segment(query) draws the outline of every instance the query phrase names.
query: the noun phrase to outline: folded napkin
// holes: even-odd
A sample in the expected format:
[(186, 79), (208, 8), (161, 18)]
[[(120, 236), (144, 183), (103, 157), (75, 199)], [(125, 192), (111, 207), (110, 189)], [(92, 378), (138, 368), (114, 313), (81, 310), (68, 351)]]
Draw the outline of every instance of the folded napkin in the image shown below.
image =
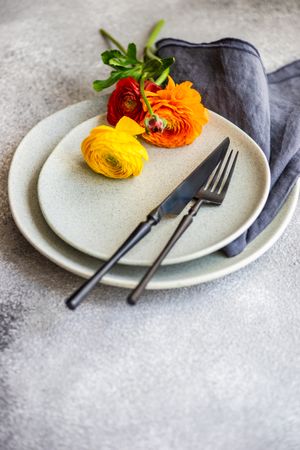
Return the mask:
[(240, 253), (273, 219), (281, 207), (300, 174), (300, 59), (269, 74), (265, 73), (262, 61), (256, 48), (250, 44), (238, 39), (226, 38), (212, 43), (194, 44), (175, 39), (162, 39), (156, 43), (158, 53), (160, 57), (175, 56), (176, 60), (171, 73), (176, 82), (190, 80), (201, 94), (205, 106), (232, 121), (254, 139), (263, 150), (269, 162), (271, 174), (271, 188), (267, 202), (262, 212), (252, 226), (242, 235), (223, 249), (227, 256), (234, 256)]

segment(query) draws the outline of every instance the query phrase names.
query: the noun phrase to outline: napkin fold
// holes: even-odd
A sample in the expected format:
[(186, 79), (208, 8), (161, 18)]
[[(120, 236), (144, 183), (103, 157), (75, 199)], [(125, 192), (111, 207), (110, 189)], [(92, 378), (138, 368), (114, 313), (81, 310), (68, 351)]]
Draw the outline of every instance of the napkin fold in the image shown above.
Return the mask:
[(269, 162), (271, 174), (271, 188), (265, 207), (257, 219), (247, 231), (223, 249), (224, 253), (230, 257), (237, 255), (272, 221), (283, 204), (300, 174), (300, 59), (271, 73), (266, 74), (261, 58), (257, 49), (249, 43), (238, 39), (226, 38), (212, 43), (194, 44), (180, 40), (168, 38), (160, 40), (156, 44), (158, 54), (162, 57), (175, 56), (176, 61), (171, 71), (171, 75), (177, 83), (187, 80), (192, 81), (195, 87), (201, 94), (204, 105), (233, 122), (255, 140), (264, 152)]

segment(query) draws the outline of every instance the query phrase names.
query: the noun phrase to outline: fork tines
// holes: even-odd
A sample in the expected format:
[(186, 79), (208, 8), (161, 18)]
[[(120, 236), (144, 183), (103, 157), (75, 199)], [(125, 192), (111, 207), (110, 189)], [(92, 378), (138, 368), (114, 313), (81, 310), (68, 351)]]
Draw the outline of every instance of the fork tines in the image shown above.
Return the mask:
[(231, 161), (233, 153), (233, 150), (231, 150), (228, 157), (228, 151), (227, 151), (215, 170), (212, 174), (207, 183), (204, 189), (217, 194), (222, 194), (222, 196), (225, 196), (234, 170), (239, 152), (237, 151), (235, 155), (232, 164)]

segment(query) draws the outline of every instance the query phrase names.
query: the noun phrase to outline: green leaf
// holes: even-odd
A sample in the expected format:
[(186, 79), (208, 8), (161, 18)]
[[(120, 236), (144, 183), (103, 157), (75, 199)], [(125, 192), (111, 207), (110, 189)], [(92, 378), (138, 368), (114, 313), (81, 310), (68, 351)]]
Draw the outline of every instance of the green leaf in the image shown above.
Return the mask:
[(109, 66), (114, 67), (122, 68), (124, 67), (128, 67), (128, 65), (130, 65), (125, 58), (123, 59), (111, 58), (108, 63)]
[(128, 53), (124, 55), (118, 50), (108, 50), (102, 53), (102, 59), (103, 63), (112, 67), (123, 67), (128, 68), (129, 66), (133, 66), (138, 64), (142, 64), (136, 59), (136, 48), (135, 44), (131, 43), (128, 47)]
[(99, 92), (113, 85), (114, 84), (119, 80), (123, 78), (132, 77), (139, 81), (142, 71), (141, 66), (138, 67), (135, 67), (127, 69), (125, 68), (120, 68), (120, 70), (112, 71), (109, 78), (105, 80), (95, 80), (93, 83), (93, 87), (95, 90)]
[(95, 80), (93, 86), (96, 91), (101, 91), (111, 86), (121, 79), (128, 77), (132, 77), (138, 81), (148, 79), (158, 79), (159, 81), (163, 81), (169, 73), (169, 67), (174, 63), (174, 58), (166, 58), (162, 59), (157, 56), (152, 48), (151, 48), (159, 31), (163, 24), (163, 21), (159, 21), (155, 26), (150, 35), (144, 50), (144, 58), (142, 61), (137, 58), (137, 49), (135, 43), (128, 43), (127, 51), (115, 39), (104, 30), (100, 30), (101, 34), (117, 46), (118, 49), (107, 50), (101, 54), (103, 63), (113, 68), (109, 77), (105, 80)]
[(162, 62), (161, 61), (156, 59), (151, 59), (153, 60), (148, 60), (143, 66), (143, 76), (148, 78), (152, 78), (160, 75), (162, 66)]
[(169, 58), (164, 58), (160, 61), (162, 61), (162, 72), (168, 68), (175, 62), (175, 58), (173, 57), (167, 57)]
[(104, 64), (109, 64), (109, 61), (114, 58), (124, 58), (124, 55), (118, 50), (108, 50), (106, 51), (105, 51), (101, 54), (102, 60)]
[(137, 57), (137, 49), (135, 44), (134, 43), (130, 43), (128, 44), (127, 53), (127, 60), (131, 62), (131, 64), (134, 64), (138, 62)]
[(144, 66), (143, 73), (148, 78), (160, 79), (160, 76), (163, 74), (168, 75), (167, 71), (172, 64), (174, 63), (175, 59), (176, 58), (170, 57), (168, 58), (160, 59), (152, 59), (147, 61)]
[(122, 76), (123, 75), (119, 72), (112, 72), (109, 78), (105, 80), (95, 80), (93, 83), (93, 88), (97, 91), (99, 92), (111, 86), (119, 80)]

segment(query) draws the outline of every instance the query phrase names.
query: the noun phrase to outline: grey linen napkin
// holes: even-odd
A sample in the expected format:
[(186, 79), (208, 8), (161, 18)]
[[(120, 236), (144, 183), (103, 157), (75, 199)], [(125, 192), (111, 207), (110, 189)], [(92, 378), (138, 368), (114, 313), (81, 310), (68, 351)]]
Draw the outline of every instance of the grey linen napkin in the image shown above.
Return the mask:
[(187, 80), (193, 81), (194, 87), (202, 94), (202, 100), (205, 106), (232, 121), (254, 139), (263, 150), (269, 162), (271, 174), (271, 187), (267, 202), (263, 210), (257, 219), (246, 232), (223, 249), (224, 253), (231, 257), (240, 253), (273, 219), (281, 207), (300, 174), (300, 59), (269, 74), (265, 73), (262, 61), (256, 48), (250, 44), (238, 39), (226, 38), (212, 43), (195, 44), (175, 39), (162, 39), (156, 43), (158, 55), (162, 57), (175, 56), (176, 60), (171, 72), (172, 76), (177, 83)]

